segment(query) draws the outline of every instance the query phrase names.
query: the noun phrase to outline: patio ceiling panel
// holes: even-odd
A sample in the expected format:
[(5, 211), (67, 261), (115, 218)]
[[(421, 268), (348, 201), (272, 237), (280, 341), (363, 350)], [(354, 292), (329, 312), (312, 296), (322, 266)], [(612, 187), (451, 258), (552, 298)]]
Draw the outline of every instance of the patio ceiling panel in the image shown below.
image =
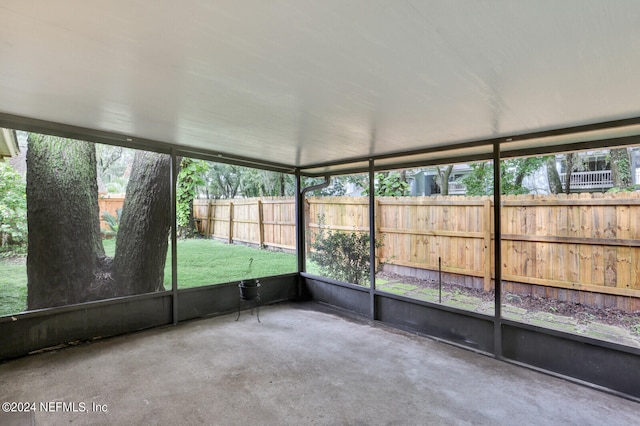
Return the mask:
[[(327, 164), (406, 153), (464, 143), (640, 116), (640, 4), (633, 0), (582, 0), (521, 2), (505, 1), (428, 1), (310, 0), (172, 1), (136, 2), (113, 0), (108, 2), (0, 0), (0, 113), (115, 134), (115, 138), (164, 142), (182, 147), (320, 171), (330, 170)], [(551, 144), (550, 139), (521, 141), (519, 149)]]

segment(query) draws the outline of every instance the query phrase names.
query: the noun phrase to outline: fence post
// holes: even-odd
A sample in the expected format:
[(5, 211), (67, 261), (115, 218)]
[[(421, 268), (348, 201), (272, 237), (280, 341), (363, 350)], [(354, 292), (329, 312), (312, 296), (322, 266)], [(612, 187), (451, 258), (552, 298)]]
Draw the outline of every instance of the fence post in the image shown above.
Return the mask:
[[(309, 225), (311, 221), (310, 216), (310, 209), (311, 211), (309, 200), (305, 197), (303, 197), (304, 211), (304, 232), (310, 231)], [(309, 235), (304, 239), (305, 243), (305, 253), (309, 253), (311, 244), (311, 233), (309, 232)]]
[(262, 203), (260, 199), (257, 200), (258, 218), (259, 246), (262, 247), (264, 246), (264, 233), (263, 212), (263, 207)]
[(233, 239), (233, 218), (234, 208), (233, 203), (231, 200), (229, 203), (229, 222), (228, 243), (232, 245)]
[(484, 291), (489, 292), (491, 288), (492, 269), (491, 254), (491, 223), (492, 225), (491, 216), (491, 200), (487, 198), (484, 202), (483, 212), (484, 216), (483, 230), (484, 236)]
[[(381, 215), (380, 208), (380, 201), (376, 198), (374, 198), (374, 230), (375, 242), (379, 241), (378, 237), (380, 232), (380, 219)], [(379, 249), (377, 246), (374, 248), (375, 258), (375, 270), (377, 271), (380, 263), (379, 254)]]
[(206, 223), (205, 238), (209, 238), (212, 233), (211, 211), (211, 201), (209, 198), (207, 201), (207, 208)]

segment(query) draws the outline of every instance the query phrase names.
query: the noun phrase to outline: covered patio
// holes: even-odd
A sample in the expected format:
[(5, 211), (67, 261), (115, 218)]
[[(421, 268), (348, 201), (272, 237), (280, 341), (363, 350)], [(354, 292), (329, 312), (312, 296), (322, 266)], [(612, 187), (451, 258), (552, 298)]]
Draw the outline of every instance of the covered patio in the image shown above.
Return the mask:
[[(30, 3), (0, 0), (0, 128), (36, 133), (165, 155), (171, 183), (168, 285), (158, 291), (20, 312), (0, 317), (0, 399), (18, 401), (103, 404), (109, 412), (38, 412), (0, 417), (21, 424), (103, 423), (304, 424), (629, 424), (636, 422), (640, 388), (640, 348), (521, 320), (503, 313), (504, 293), (510, 260), (505, 255), (501, 161), (581, 151), (623, 148), (640, 144), (640, 6), (634, 1), (509, 2), (345, 1), (201, 1), (134, 3), (119, 0), (95, 4), (74, 1)], [(176, 231), (176, 182), (181, 159), (185, 157), (288, 175), (294, 183), (295, 271), (260, 277), (261, 324), (245, 309), (234, 323), (238, 302), (238, 281), (181, 286)], [(474, 162), (491, 164), (491, 195), (475, 203), (483, 231), (471, 233), (476, 245), (447, 251), (444, 258), (475, 251), (475, 277), (493, 299), (489, 314), (394, 293), (376, 288), (376, 172)], [(348, 173), (366, 176), (368, 200), (358, 217), (359, 232), (369, 232), (369, 285), (338, 280), (309, 270), (307, 194)], [(640, 200), (625, 201), (624, 218), (618, 210), (606, 209), (613, 250), (601, 236), (535, 235), (523, 225), (527, 245), (574, 244), (545, 255), (558, 259), (582, 246), (608, 247), (594, 252), (593, 259), (613, 258), (588, 270), (587, 284), (566, 276), (568, 260), (549, 267), (550, 278), (525, 269), (525, 285), (551, 287), (556, 294), (583, 291), (607, 306), (639, 297), (640, 265), (634, 250), (640, 246), (640, 236), (626, 234)], [(428, 229), (425, 221), (414, 229), (425, 247), (429, 237), (458, 237), (457, 231)], [(408, 249), (405, 267), (413, 267), (427, 256)], [(465, 268), (444, 264), (451, 275), (463, 276)], [(3, 130), (13, 149), (15, 155), (15, 135)], [(462, 203), (443, 198), (440, 207)]]
[[(261, 322), (244, 313), (236, 323), (234, 314), (183, 323), (175, 327), (165, 327), (26, 357), (0, 366), (0, 377), (7, 389), (2, 396), (4, 400), (44, 402), (34, 412), (20, 414), (25, 424), (58, 424), (81, 423), (121, 425), (157, 423), (169, 424), (388, 425), (442, 424), (601, 425), (629, 425), (637, 421), (637, 403), (538, 372), (512, 365), (419, 335), (405, 332), (315, 303), (284, 303), (264, 308)], [(10, 420), (12, 415), (0, 414), (0, 421)], [(74, 402), (66, 408), (54, 402)]]

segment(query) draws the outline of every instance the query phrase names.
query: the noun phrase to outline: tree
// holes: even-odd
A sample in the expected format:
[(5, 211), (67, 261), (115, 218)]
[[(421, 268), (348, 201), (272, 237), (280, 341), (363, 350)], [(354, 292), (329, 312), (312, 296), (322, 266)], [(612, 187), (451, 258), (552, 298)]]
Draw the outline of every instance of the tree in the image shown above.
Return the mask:
[(501, 163), (501, 188), (503, 194), (524, 194), (529, 193), (530, 190), (523, 185), (524, 178), (529, 176), (542, 167), (544, 163), (544, 157), (526, 157), (506, 160)]
[(295, 175), (256, 169), (250, 169), (255, 171), (260, 180), (260, 185), (261, 191), (259, 196), (291, 196), (295, 195)]
[(566, 153), (565, 156), (566, 167), (564, 192), (568, 195), (571, 191), (571, 178), (575, 167), (574, 162), (574, 153)]
[[(524, 179), (532, 174), (539, 169), (545, 162), (545, 157), (528, 157), (505, 160), (501, 162), (501, 194), (524, 194), (529, 192), (529, 189), (523, 185)], [(460, 181), (465, 185), (467, 195), (489, 195), (493, 194), (493, 167), (491, 162), (484, 163), (475, 163), (471, 164), (471, 172), (463, 177)]]
[(409, 195), (409, 185), (406, 179), (406, 171), (400, 171), (402, 172), (395, 171), (378, 173), (376, 176), (375, 196), (405, 196)]
[[(556, 160), (555, 156), (548, 156), (545, 161), (546, 163), (547, 179), (549, 187), (550, 192), (554, 194), (558, 194), (563, 191), (562, 184), (556, 165)], [(569, 180), (567, 180), (566, 188), (570, 190)]]
[(170, 156), (144, 151), (137, 151), (135, 155), (116, 240), (116, 251), (113, 261), (113, 276), (117, 286), (117, 296), (145, 293), (163, 290), (164, 273), (171, 223), (171, 205)]
[(277, 194), (274, 194), (282, 197), (287, 195), (287, 180), (290, 181), (289, 185), (291, 189), (291, 196), (295, 191), (295, 179), (293, 175), (285, 175), (284, 173), (277, 173), (276, 178), (278, 183), (277, 184), (278, 191)]
[(631, 160), (627, 148), (617, 148), (615, 149), (611, 149), (610, 154), (611, 173), (612, 175), (613, 187), (619, 190), (626, 190), (632, 187), (633, 183), (631, 172)]
[(164, 268), (168, 246), (168, 235), (171, 224), (170, 197), (170, 156), (140, 151), (135, 156), (116, 240), (116, 253), (113, 259), (106, 257), (102, 244), (99, 221), (96, 146), (92, 143), (34, 134), (28, 136), (27, 165), (27, 220), (29, 229), (27, 267), (28, 289), (27, 301), (28, 309), (44, 308), (139, 293), (162, 290)]
[(472, 171), (460, 178), (461, 183), (465, 186), (466, 194), (472, 196), (489, 195), (493, 194), (493, 166), (492, 162), (488, 162), (484, 163), (472, 163), (470, 166)]
[(436, 182), (440, 188), (440, 195), (449, 195), (449, 179), (453, 169), (453, 165), (448, 165), (446, 168), (442, 169), (438, 166), (436, 168), (437, 173)]
[(96, 150), (98, 171), (98, 175), (106, 175), (109, 170), (122, 158), (124, 147), (105, 145), (100, 145)]
[(193, 208), (193, 201), (196, 196), (197, 187), (205, 185), (204, 174), (209, 168), (209, 164), (201, 160), (195, 160), (188, 158), (183, 158), (180, 163), (180, 170), (178, 174), (176, 194), (177, 210), (176, 214), (177, 230), (178, 234), (181, 238), (192, 237), (196, 232)]
[(113, 193), (124, 193), (127, 185), (134, 154), (134, 150), (116, 146), (96, 144), (97, 171), (99, 191)]
[(239, 167), (237, 171), (239, 175), (240, 185), (240, 194), (245, 197), (285, 196), (295, 194), (295, 180), (293, 175), (287, 175), (283, 173), (244, 167)]
[(207, 184), (207, 193), (210, 198), (216, 198), (231, 199), (236, 197), (239, 192), (241, 181), (240, 167), (234, 165), (219, 163), (214, 163), (206, 173), (204, 179)]
[(239, 197), (290, 196), (295, 195), (295, 179), (293, 175), (270, 171), (219, 163), (209, 163), (209, 168), (201, 175), (204, 182), (202, 187), (203, 193), (207, 198), (220, 198), (227, 199)]
[(25, 183), (21, 175), (10, 165), (4, 162), (0, 162), (0, 255), (9, 255), (22, 254), (25, 252), (27, 239), (27, 208)]
[(28, 249), (27, 265), (28, 293), (27, 300), (28, 310), (82, 302), (90, 298), (89, 291), (99, 265), (105, 258), (101, 240), (99, 217), (95, 145), (91, 143), (35, 134), (30, 134), (28, 138), (26, 193), (27, 197)]

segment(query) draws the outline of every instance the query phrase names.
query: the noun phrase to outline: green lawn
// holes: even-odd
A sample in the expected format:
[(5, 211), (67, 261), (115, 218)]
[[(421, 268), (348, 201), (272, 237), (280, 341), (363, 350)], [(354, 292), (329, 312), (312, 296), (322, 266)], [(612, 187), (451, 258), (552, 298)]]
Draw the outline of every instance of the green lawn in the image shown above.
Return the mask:
[[(178, 288), (186, 288), (237, 281), (244, 279), (284, 274), (296, 272), (296, 257), (292, 254), (257, 249), (240, 245), (230, 245), (218, 241), (205, 239), (178, 240), (177, 250)], [(165, 266), (164, 282), (166, 290), (171, 288), (171, 250), (169, 249)], [(103, 245), (108, 256), (113, 256), (115, 252), (115, 240), (105, 240)]]
[[(218, 241), (201, 239), (179, 240), (177, 244), (178, 284), (179, 289), (237, 281), (244, 279), (277, 275), (296, 272), (296, 255), (259, 249), (238, 245), (229, 245)], [(0, 259), (0, 316), (24, 311), (26, 306), (27, 289), (26, 264), (25, 257), (16, 259)], [(169, 249), (165, 270), (165, 289), (171, 289), (171, 253)], [(108, 256), (113, 256), (115, 251), (115, 239), (103, 241), (105, 252)]]
[[(178, 288), (186, 288), (205, 285), (239, 281), (243, 279), (277, 275), (297, 272), (296, 256), (292, 254), (257, 249), (239, 245), (229, 245), (218, 241), (201, 239), (179, 240), (177, 246)], [(168, 257), (165, 272), (165, 287), (170, 287), (171, 279), (171, 272), (170, 257)]]
[(0, 315), (5, 315), (20, 312), (26, 309), (27, 290), (26, 261), (26, 257), (11, 259), (0, 259)]

